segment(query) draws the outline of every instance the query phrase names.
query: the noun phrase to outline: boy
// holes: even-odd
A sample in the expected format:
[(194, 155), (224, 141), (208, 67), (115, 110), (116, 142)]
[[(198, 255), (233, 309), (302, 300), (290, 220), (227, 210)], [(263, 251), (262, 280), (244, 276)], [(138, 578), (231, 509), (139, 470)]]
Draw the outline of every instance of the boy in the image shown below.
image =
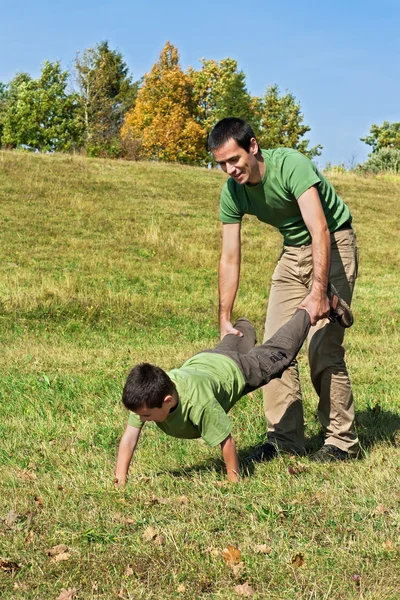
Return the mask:
[[(254, 328), (247, 319), (239, 319), (235, 326), (242, 336), (227, 334), (215, 349), (205, 351), (186, 361), (182, 367), (166, 373), (158, 367), (145, 363), (135, 366), (128, 377), (123, 392), (122, 402), (131, 412), (127, 426), (119, 444), (115, 484), (123, 486), (126, 482), (130, 463), (138, 442), (145, 421), (155, 421), (158, 427), (171, 436), (187, 439), (203, 438), (212, 448), (220, 444), (227, 472), (228, 481), (237, 482), (239, 477), (239, 466), (235, 443), (231, 435), (231, 422), (227, 413), (241, 397), (280, 376), (296, 356), (308, 334), (311, 324), (310, 316), (306, 309), (298, 308), (292, 318), (276, 332), (274, 336), (263, 344), (255, 347), (256, 340)], [(331, 327), (348, 327), (352, 325), (353, 319), (350, 309), (338, 295), (333, 286), (329, 286), (330, 320), (339, 322)], [(276, 455), (276, 447), (267, 443), (261, 448), (262, 452), (257, 458), (269, 459)]]

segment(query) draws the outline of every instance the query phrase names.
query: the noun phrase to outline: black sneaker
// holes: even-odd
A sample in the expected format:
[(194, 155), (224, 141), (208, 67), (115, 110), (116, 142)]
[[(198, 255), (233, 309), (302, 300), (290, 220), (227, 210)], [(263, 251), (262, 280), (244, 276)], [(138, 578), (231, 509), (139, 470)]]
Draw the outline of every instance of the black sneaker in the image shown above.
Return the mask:
[(327, 293), (331, 309), (330, 310), (329, 320), (332, 322), (337, 321), (343, 328), (347, 328), (352, 326), (354, 320), (352, 312), (350, 308), (347, 304), (339, 295), (335, 287), (329, 282), (328, 284)]
[(347, 460), (351, 458), (348, 452), (344, 451), (339, 448), (335, 446), (330, 444), (326, 444), (319, 450), (310, 456), (308, 460), (315, 462), (330, 462), (343, 461)]
[(276, 447), (271, 443), (268, 442), (258, 447), (252, 455), (246, 457), (246, 462), (257, 462), (270, 461), (278, 455), (278, 451)]

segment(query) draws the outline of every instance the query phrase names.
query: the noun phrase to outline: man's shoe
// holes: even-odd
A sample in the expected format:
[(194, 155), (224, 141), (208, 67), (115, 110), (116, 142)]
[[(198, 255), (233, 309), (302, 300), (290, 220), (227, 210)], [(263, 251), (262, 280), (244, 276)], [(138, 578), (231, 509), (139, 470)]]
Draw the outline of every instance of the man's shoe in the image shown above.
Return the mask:
[(327, 293), (330, 305), (330, 314), (328, 318), (332, 322), (337, 321), (343, 328), (347, 328), (352, 326), (354, 320), (352, 312), (350, 308), (346, 302), (340, 297), (335, 287), (329, 282), (328, 284)]
[(267, 442), (261, 446), (256, 449), (254, 453), (246, 458), (246, 462), (257, 462), (270, 461), (278, 455), (278, 451), (276, 447), (271, 443)]
[(344, 461), (350, 459), (351, 457), (348, 452), (342, 450), (335, 446), (330, 444), (326, 444), (319, 450), (310, 456), (308, 460), (315, 462), (322, 462), (324, 463), (329, 462)]

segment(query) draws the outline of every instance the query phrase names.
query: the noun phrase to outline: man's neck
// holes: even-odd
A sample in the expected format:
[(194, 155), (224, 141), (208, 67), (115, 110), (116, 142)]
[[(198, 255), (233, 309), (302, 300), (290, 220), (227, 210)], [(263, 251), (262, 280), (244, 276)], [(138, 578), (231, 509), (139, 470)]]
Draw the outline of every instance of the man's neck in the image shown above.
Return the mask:
[(246, 185), (250, 186), (250, 187), (258, 185), (262, 180), (265, 174), (266, 168), (264, 159), (260, 150), (256, 156), (257, 163), (257, 167), (255, 169)]

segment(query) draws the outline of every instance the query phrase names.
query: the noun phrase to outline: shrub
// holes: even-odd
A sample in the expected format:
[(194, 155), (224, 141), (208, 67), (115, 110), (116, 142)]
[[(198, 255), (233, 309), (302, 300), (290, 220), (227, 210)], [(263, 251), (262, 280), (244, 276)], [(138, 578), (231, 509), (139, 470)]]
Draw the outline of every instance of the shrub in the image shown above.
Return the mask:
[(371, 154), (365, 163), (358, 165), (357, 169), (362, 172), (367, 173), (374, 173), (385, 172), (400, 173), (400, 149), (391, 148), (387, 147), (388, 148), (383, 148)]

